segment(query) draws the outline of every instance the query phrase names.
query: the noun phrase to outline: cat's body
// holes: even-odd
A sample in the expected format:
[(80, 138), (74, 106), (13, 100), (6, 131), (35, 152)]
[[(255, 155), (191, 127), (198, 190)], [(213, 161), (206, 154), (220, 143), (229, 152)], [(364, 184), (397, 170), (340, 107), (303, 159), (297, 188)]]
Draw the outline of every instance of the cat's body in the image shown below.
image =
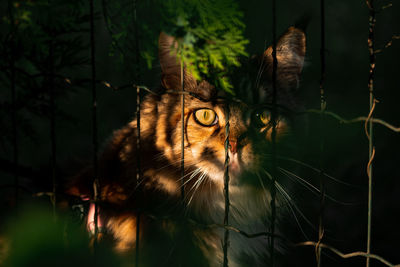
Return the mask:
[[(185, 96), (184, 141), (184, 178), (181, 173), (181, 142), (182, 138), (181, 95), (167, 92), (160, 95), (148, 95), (142, 103), (140, 118), (140, 153), (137, 152), (137, 120), (132, 121), (122, 129), (117, 131), (99, 161), (100, 197), (100, 223), (114, 239), (116, 250), (127, 255), (133, 255), (136, 246), (137, 218), (140, 213), (139, 245), (140, 260), (147, 266), (221, 266), (223, 258), (223, 226), (225, 207), (224, 187), (226, 123), (226, 115), (229, 110), (229, 172), (230, 182), (229, 193), (230, 203), (229, 224), (248, 233), (265, 232), (269, 230), (271, 213), (270, 207), (269, 178), (272, 127), (271, 122), (271, 112), (264, 104), (271, 103), (270, 77), (272, 70), (271, 48), (265, 52), (261, 61), (260, 74), (255, 79), (263, 92), (257, 98), (258, 103), (235, 102), (216, 97), (215, 88), (206, 81), (198, 82), (189, 73), (185, 72), (185, 91), (193, 93)], [(293, 83), (297, 85), (304, 59), (305, 47), (304, 32), (291, 27), (278, 44), (278, 67), (277, 83), (279, 90), (277, 98), (278, 105), (290, 107), (293, 98), (288, 96)], [(267, 236), (248, 238), (236, 232), (230, 232), (228, 256), (230, 266), (265, 266), (269, 261)], [(180, 66), (171, 50), (175, 40), (171, 37), (161, 33), (160, 40), (160, 61), (163, 73), (162, 84), (166, 90), (181, 90)], [(71, 195), (93, 198), (93, 172), (89, 169), (79, 175), (68, 190)], [(289, 130), (289, 119), (278, 115), (276, 127), (277, 141)], [(141, 183), (137, 184), (138, 154), (140, 158)], [(279, 225), (280, 211), (276, 219)], [(182, 196), (182, 180), (184, 187)]]

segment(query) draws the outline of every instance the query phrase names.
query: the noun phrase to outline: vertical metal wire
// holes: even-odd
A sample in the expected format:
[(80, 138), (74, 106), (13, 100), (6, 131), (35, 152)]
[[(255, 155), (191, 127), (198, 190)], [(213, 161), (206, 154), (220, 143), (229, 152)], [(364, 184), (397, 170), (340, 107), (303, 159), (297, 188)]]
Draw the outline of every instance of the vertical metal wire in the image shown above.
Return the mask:
[(10, 79), (11, 99), (11, 111), (12, 133), (13, 159), (14, 171), (14, 186), (15, 192), (14, 190), (15, 205), (18, 206), (19, 198), (19, 186), (18, 163), (18, 148), (17, 125), (17, 120), (16, 115), (17, 111), (16, 106), (16, 89), (15, 66), (15, 43), (14, 43), (16, 31), (14, 18), (13, 7), (13, 0), (8, 0), (8, 8), (10, 23), (10, 30), (11, 32), (10, 37), (10, 41), (9, 43), (11, 52), (10, 55), (10, 67), (11, 75)]
[[(370, 60), (369, 76), (368, 80), (369, 98), (370, 110), (368, 126), (369, 150), (369, 160), (367, 168), (368, 178), (368, 215), (367, 238), (367, 254), (370, 255), (371, 239), (371, 231), (372, 205), (372, 192), (373, 166), (372, 161), (374, 156), (373, 133), (373, 128), (372, 115), (375, 102), (374, 95), (374, 84), (375, 62), (374, 35), (375, 24), (376, 20), (375, 17), (374, 0), (367, 0), (366, 2), (369, 9), (369, 24), (368, 45)], [(367, 255), (366, 266), (369, 267), (370, 263), (370, 259)]]
[[(136, 157), (137, 163), (136, 174), (136, 185), (138, 190), (141, 183), (142, 178), (141, 161), (141, 142), (140, 109), (141, 102), (140, 87), (136, 85), (136, 118), (137, 122)], [(136, 60), (135, 65), (135, 74), (136, 84), (140, 84), (140, 70), (139, 35), (137, 19), (137, 0), (133, 0), (134, 29), (135, 39), (135, 53), (136, 51), (135, 60)], [(137, 209), (136, 224), (136, 237), (135, 266), (138, 267), (139, 265), (139, 259), (140, 237), (140, 227), (141, 211)]]
[(224, 252), (223, 265), (224, 267), (228, 267), (228, 257), (229, 237), (229, 230), (226, 228), (229, 224), (230, 198), (229, 200), (229, 160), (230, 160), (229, 155), (229, 141), (230, 129), (230, 125), (229, 121), (230, 117), (229, 103), (227, 103), (225, 109), (226, 124), (225, 125), (225, 147), (224, 180), (224, 191), (225, 203), (224, 224), (225, 228), (223, 246), (223, 254)]
[(94, 0), (89, 0), (90, 8), (90, 36), (91, 58), (91, 74), (92, 96), (92, 129), (93, 133), (92, 137), (93, 147), (93, 170), (94, 180), (93, 184), (94, 194), (94, 202), (95, 206), (94, 219), (95, 230), (94, 239), (94, 244), (96, 249), (98, 235), (99, 231), (98, 226), (98, 208), (99, 192), (100, 188), (98, 173), (98, 140), (97, 117), (97, 103), (96, 80), (96, 75), (95, 54), (94, 15)]
[(324, 234), (324, 230), (323, 221), (325, 205), (326, 184), (323, 165), (323, 159), (325, 142), (324, 119), (325, 118), (324, 113), (326, 109), (325, 88), (325, 78), (326, 74), (325, 69), (326, 65), (325, 56), (325, 0), (320, 0), (320, 13), (321, 17), (320, 24), (320, 33), (321, 37), (320, 44), (320, 82), (319, 86), (320, 92), (320, 112), (321, 110), (320, 119), (321, 138), (320, 141), (320, 188), (321, 192), (320, 197), (320, 203), (318, 235), (318, 242), (315, 248), (316, 257), (317, 265), (319, 267), (321, 266), (321, 248), (319, 245), (322, 241)]
[[(136, 184), (137, 190), (140, 185), (141, 181), (141, 163), (140, 159), (141, 151), (141, 145), (140, 124), (140, 107), (141, 103), (140, 96), (140, 88), (138, 85), (136, 88), (136, 95), (137, 93), (136, 100), (136, 111), (137, 129), (136, 150), (137, 154), (136, 157), (137, 161), (136, 176)], [(140, 210), (137, 210), (136, 223), (136, 240), (135, 267), (139, 266), (139, 256), (140, 234)]]
[(51, 148), (51, 158), (52, 192), (51, 199), (54, 219), (56, 219), (56, 189), (57, 185), (56, 174), (56, 141), (55, 118), (55, 95), (54, 72), (54, 43), (53, 41), (54, 37), (51, 32), (51, 39), (49, 45), (49, 87), (50, 93), (50, 126)]
[(272, 0), (272, 56), (273, 60), (272, 77), (272, 108), (271, 121), (272, 125), (271, 140), (271, 149), (272, 159), (271, 157), (272, 168), (271, 191), (270, 189), (271, 199), (270, 205), (271, 207), (271, 220), (270, 231), (271, 235), (269, 240), (270, 258), (270, 266), (273, 267), (275, 255), (274, 250), (275, 237), (274, 236), (275, 231), (276, 213), (276, 187), (275, 185), (277, 172), (276, 141), (276, 133), (277, 111), (277, 71), (278, 63), (276, 51), (277, 40), (276, 39), (276, 0)]
[(184, 170), (184, 136), (185, 132), (184, 127), (185, 126), (184, 122), (185, 102), (184, 88), (185, 84), (185, 76), (184, 78), (185, 73), (184, 64), (183, 60), (181, 60), (181, 85), (182, 89), (181, 102), (181, 193), (182, 201), (184, 201), (185, 195), (185, 191)]

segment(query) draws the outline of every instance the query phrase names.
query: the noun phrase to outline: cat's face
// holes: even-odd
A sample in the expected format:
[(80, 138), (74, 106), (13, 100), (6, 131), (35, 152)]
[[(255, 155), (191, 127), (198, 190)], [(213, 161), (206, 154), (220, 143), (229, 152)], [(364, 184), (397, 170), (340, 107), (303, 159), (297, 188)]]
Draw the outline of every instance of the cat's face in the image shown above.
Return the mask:
[[(226, 109), (229, 108), (229, 168), (231, 177), (238, 177), (244, 172), (256, 172), (262, 168), (270, 155), (272, 127), (271, 120), (271, 110), (265, 106), (252, 107), (242, 103), (228, 103), (224, 100), (205, 102), (193, 97), (186, 96), (185, 101), (185, 116), (184, 127), (185, 166), (198, 170), (202, 173), (206, 173), (216, 183), (223, 183), (223, 178), (225, 158), (226, 120)], [(162, 115), (159, 119), (163, 124), (159, 124), (156, 144), (164, 153), (169, 160), (179, 166), (181, 155), (181, 139), (182, 133), (180, 112), (179, 97), (173, 96), (167, 96), (159, 107)], [(283, 114), (278, 116), (276, 128), (276, 136), (278, 141), (289, 132), (289, 120)], [(174, 106), (174, 109), (167, 110), (168, 106)], [(175, 102), (176, 106), (170, 103)]]
[[(254, 84), (248, 83), (246, 89), (238, 83), (236, 90), (237, 95), (241, 97), (241, 102), (229, 101), (215, 97), (216, 93), (215, 87), (205, 81), (198, 82), (186, 71), (185, 76), (185, 90), (200, 97), (185, 95), (184, 144), (184, 150), (185, 166), (194, 173), (205, 174), (216, 183), (222, 185), (224, 180), (225, 150), (227, 111), (229, 109), (229, 170), (233, 183), (244, 173), (257, 172), (265, 168), (270, 160), (272, 127), (271, 116), (271, 92), (270, 86), (272, 67), (271, 47), (264, 52), (256, 68), (257, 72), (254, 76)], [(277, 45), (278, 68), (277, 77), (277, 82), (279, 89), (277, 96), (278, 105), (290, 108), (293, 102), (292, 87), (297, 86), (304, 59), (305, 47), (305, 35), (300, 29), (290, 28), (288, 32), (282, 36)], [(159, 149), (164, 152), (164, 156), (173, 164), (180, 165), (181, 151), (182, 129), (180, 95), (172, 94), (165, 94), (159, 102), (157, 108), (159, 113), (156, 144)], [(160, 35), (160, 60), (163, 73), (162, 82), (165, 88), (171, 90), (180, 90), (180, 66), (171, 50), (175, 39), (164, 34)], [(285, 113), (278, 113), (276, 120), (276, 140), (278, 141), (290, 132), (290, 120)], [(252, 100), (248, 99), (246, 90), (251, 90)]]

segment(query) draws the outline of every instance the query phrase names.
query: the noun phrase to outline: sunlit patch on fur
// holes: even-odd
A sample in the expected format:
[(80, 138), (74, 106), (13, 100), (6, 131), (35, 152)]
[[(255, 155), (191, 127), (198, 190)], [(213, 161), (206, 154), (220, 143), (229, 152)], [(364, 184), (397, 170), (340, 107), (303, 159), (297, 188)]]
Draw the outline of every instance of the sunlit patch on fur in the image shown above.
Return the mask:
[[(105, 222), (110, 233), (116, 241), (115, 249), (119, 252), (132, 253), (136, 245), (136, 215), (131, 208), (143, 209), (139, 238), (152, 245), (146, 248), (152, 253), (159, 240), (157, 235), (151, 240), (155, 228), (145, 228), (155, 225), (162, 235), (171, 233), (171, 238), (179, 231), (178, 222), (182, 217), (175, 215), (184, 211), (187, 219), (199, 220), (207, 224), (223, 223), (225, 209), (224, 186), (225, 156), (225, 140), (230, 141), (229, 155), (231, 159), (230, 166), (230, 206), (229, 223), (249, 233), (265, 231), (270, 213), (269, 204), (271, 200), (264, 177), (269, 175), (265, 168), (271, 140), (272, 128), (266, 112), (262, 117), (261, 123), (254, 125), (252, 115), (259, 106), (254, 107), (252, 102), (241, 103), (212, 98), (216, 92), (216, 87), (205, 81), (199, 82), (185, 69), (185, 91), (203, 97), (197, 98), (185, 93), (184, 120), (182, 120), (181, 94), (167, 93), (156, 95), (149, 94), (142, 100), (140, 136), (141, 151), (137, 151), (138, 132), (136, 119), (115, 133), (109, 145), (99, 161), (99, 172), (101, 183), (101, 200), (119, 209), (115, 210), (106, 205), (102, 206)], [(277, 41), (277, 56), (278, 60), (277, 79), (278, 94), (282, 88), (289, 98), (289, 103), (295, 100), (289, 95), (290, 89), (297, 86), (303, 64), (305, 51), (305, 35), (301, 30), (292, 27)], [(175, 42), (173, 37), (161, 33), (159, 45), (160, 64), (162, 71), (161, 83), (166, 90), (181, 90), (181, 65), (171, 48)], [(232, 234), (230, 240), (229, 263), (233, 266), (240, 266), (243, 255), (254, 260), (252, 266), (263, 266), (266, 262), (266, 238), (245, 239), (239, 235)], [(196, 249), (200, 249), (209, 266), (221, 266), (223, 253), (221, 247), (221, 240), (223, 229), (209, 229), (193, 227), (189, 230)], [(255, 105), (268, 103), (270, 94), (268, 86), (271, 80), (272, 65), (271, 46), (262, 55), (262, 68), (257, 75), (256, 89), (263, 92)], [(89, 195), (93, 200), (93, 169), (87, 168), (70, 187), (68, 193), (78, 196)], [(277, 141), (289, 131), (288, 121), (280, 117), (276, 126)], [(283, 188), (277, 182), (277, 190), (290, 207), (293, 201)], [(196, 110), (213, 110), (210, 114), (203, 113), (201, 118), (196, 121), (195, 114)], [(225, 128), (227, 123), (225, 113), (225, 109), (229, 109), (229, 139), (226, 135)], [(245, 179), (254, 174), (256, 182), (244, 183)], [(170, 217), (169, 222), (156, 220), (166, 215)], [(183, 176), (180, 169), (183, 162), (184, 170)], [(142, 177), (136, 172), (141, 169)], [(181, 188), (184, 193), (182, 202)], [(183, 151), (184, 161), (181, 160)]]
[(115, 251), (122, 253), (135, 248), (136, 242), (136, 216), (126, 215), (125, 216), (115, 217), (111, 217), (107, 223), (107, 227), (113, 234), (116, 241)]
[[(283, 118), (279, 118), (276, 122), (275, 130), (276, 132), (276, 140), (278, 141), (283, 137), (289, 132), (289, 127), (287, 121)], [(260, 133), (262, 133), (265, 135), (266, 141), (267, 139), (270, 143), (272, 140), (272, 136), (273, 128), (272, 124), (268, 124), (260, 129)]]
[(118, 204), (122, 203), (127, 199), (127, 195), (124, 189), (124, 188), (119, 185), (115, 184), (109, 184), (102, 187), (101, 198), (103, 200), (107, 200), (112, 203), (118, 203)]

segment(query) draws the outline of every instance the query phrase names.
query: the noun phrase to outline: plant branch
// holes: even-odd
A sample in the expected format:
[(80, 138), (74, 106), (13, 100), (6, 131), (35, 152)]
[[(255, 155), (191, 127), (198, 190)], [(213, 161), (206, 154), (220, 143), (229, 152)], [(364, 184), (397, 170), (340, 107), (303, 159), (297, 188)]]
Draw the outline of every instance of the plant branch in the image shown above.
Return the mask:
[(400, 39), (400, 35), (393, 35), (389, 41), (384, 45), (385, 46), (381, 48), (374, 51), (375, 54), (383, 52), (383, 50), (391, 46), (392, 46), (394, 40), (398, 40)]
[[(359, 122), (363, 122), (367, 121), (369, 117), (362, 116), (351, 119), (347, 119), (343, 118), (334, 112), (324, 111), (324, 114), (332, 117), (336, 119), (341, 123), (347, 124)], [(381, 119), (375, 118), (370, 118), (369, 121), (373, 122), (374, 123), (382, 125), (395, 132), (400, 132), (400, 127), (396, 127)], [(321, 113), (321, 111), (316, 109), (310, 109), (305, 112), (314, 113)]]
[(359, 251), (348, 253), (344, 253), (335, 248), (323, 243), (320, 243), (312, 241), (307, 241), (296, 244), (296, 246), (315, 246), (313, 247), (319, 246), (320, 248), (324, 248), (329, 250), (341, 257), (347, 259), (347, 258), (358, 257), (363, 257), (376, 259), (387, 266), (392, 267), (400, 267), (400, 263), (395, 265), (386, 260), (380, 256), (379, 256), (375, 254), (371, 254), (364, 252)]

